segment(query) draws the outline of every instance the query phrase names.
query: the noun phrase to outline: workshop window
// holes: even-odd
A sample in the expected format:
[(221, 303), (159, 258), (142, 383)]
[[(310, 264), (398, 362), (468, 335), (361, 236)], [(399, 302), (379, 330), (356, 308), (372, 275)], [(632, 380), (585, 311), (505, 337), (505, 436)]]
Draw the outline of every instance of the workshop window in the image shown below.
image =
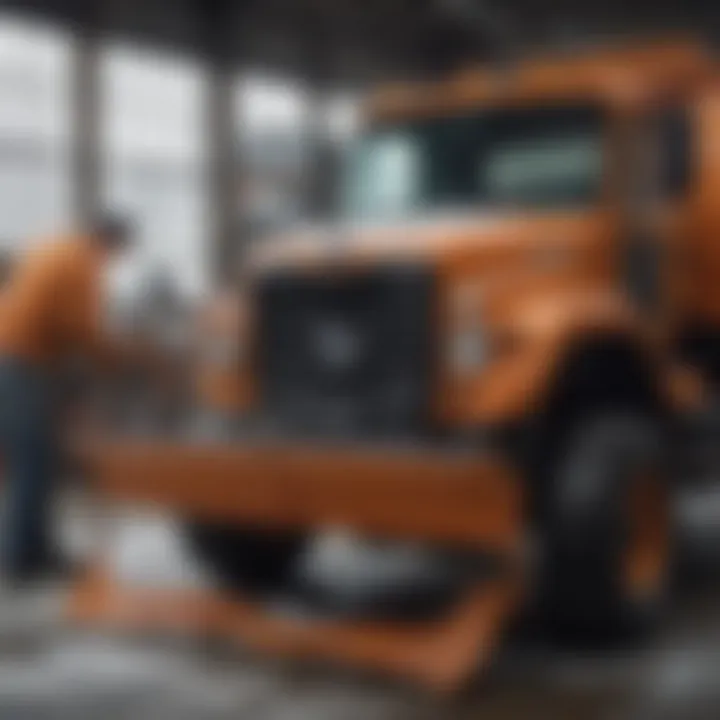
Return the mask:
[(185, 58), (114, 42), (105, 48), (101, 67), (103, 90), (102, 134), (105, 172), (104, 199), (108, 205), (128, 214), (137, 225), (138, 243), (124, 263), (116, 280), (119, 295), (135, 295), (143, 288), (148, 278), (160, 272), (172, 276), (182, 294), (194, 296), (202, 292), (209, 282), (206, 157), (206, 139), (203, 114), (205, 76), (199, 65)]
[(72, 64), (72, 46), (69, 36), (61, 30), (41, 23), (23, 21), (3, 14), (0, 18), (0, 251), (14, 251), (24, 243), (68, 224), (72, 214), (72, 200), (70, 174), (70, 83)]

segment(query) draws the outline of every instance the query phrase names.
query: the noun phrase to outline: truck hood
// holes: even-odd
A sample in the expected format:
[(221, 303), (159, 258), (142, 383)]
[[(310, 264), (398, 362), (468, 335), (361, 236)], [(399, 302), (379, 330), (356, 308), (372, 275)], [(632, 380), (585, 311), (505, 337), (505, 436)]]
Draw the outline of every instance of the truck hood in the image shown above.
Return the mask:
[(430, 264), (439, 270), (476, 269), (479, 263), (483, 266), (517, 260), (517, 253), (547, 258), (558, 255), (557, 251), (579, 253), (597, 246), (597, 240), (609, 230), (607, 219), (597, 212), (508, 216), (482, 215), (425, 218), (394, 224), (338, 224), (301, 228), (289, 234), (264, 242), (251, 253), (249, 264), (252, 274), (262, 274), (288, 270), (332, 272), (382, 264), (412, 262)]

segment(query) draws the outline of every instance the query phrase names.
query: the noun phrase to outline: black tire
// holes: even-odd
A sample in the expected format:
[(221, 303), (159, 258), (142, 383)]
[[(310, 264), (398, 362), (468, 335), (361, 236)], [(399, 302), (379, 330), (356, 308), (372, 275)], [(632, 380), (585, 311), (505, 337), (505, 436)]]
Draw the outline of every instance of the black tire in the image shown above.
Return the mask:
[(193, 522), (186, 525), (186, 539), (192, 553), (222, 588), (252, 595), (268, 594), (281, 590), (289, 580), (306, 543), (305, 536), (301, 534), (273, 533), (231, 525), (222, 525)]
[[(647, 632), (657, 620), (668, 586), (672, 553), (672, 535), (670, 485), (659, 434), (652, 420), (637, 414), (606, 412), (580, 419), (558, 452), (545, 506), (542, 531), (544, 548), (541, 578), (541, 600), (544, 612), (556, 637), (574, 644), (626, 640)], [(639, 592), (628, 578), (627, 570), (634, 542), (631, 538), (631, 493), (640, 486), (641, 479), (653, 499), (652, 512), (667, 523), (658, 532), (658, 550), (663, 552), (656, 563), (661, 569), (648, 587)]]

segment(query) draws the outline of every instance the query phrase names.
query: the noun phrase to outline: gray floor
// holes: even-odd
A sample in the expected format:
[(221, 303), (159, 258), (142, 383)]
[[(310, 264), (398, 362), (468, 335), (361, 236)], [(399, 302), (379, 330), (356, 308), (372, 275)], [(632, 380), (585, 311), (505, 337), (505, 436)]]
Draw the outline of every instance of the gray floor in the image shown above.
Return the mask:
[[(720, 492), (687, 503), (687, 511), (693, 572), (659, 638), (629, 654), (609, 656), (569, 655), (521, 633), (504, 647), (491, 673), (462, 697), (450, 701), (435, 698), (420, 691), (344, 669), (281, 663), (245, 656), (236, 649), (207, 646), (171, 638), (132, 639), (73, 632), (61, 623), (62, 588), (44, 588), (31, 593), (0, 592), (0, 720), (20, 718), (125, 719), (132, 720), (173, 718), (275, 720), (403, 720), (529, 718), (533, 720), (656, 719), (720, 718), (720, 551)], [(135, 516), (122, 522), (114, 559), (119, 571), (137, 583), (149, 578), (167, 583), (189, 583), (202, 579), (184, 556), (171, 523)], [(80, 547), (96, 541), (93, 529), (76, 511), (70, 522), (70, 543)]]

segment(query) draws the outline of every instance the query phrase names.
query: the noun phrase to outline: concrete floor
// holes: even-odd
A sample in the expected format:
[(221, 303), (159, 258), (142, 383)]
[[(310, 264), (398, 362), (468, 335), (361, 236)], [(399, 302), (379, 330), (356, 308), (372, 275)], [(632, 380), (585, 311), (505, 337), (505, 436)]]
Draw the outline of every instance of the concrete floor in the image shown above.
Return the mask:
[[(451, 700), (438, 699), (413, 688), (363, 676), (351, 670), (273, 662), (243, 655), (237, 649), (210, 647), (177, 639), (130, 639), (74, 632), (62, 625), (63, 590), (54, 587), (21, 594), (0, 592), (0, 720), (62, 718), (116, 720), (210, 719), (285, 720), (449, 720), (529, 718), (533, 720), (682, 720), (720, 717), (720, 564), (720, 508), (720, 491), (688, 503), (686, 568), (693, 569), (659, 638), (631, 653), (600, 656), (566, 654), (522, 633), (507, 643), (491, 672), (462, 697)], [(194, 582), (198, 575), (182, 556), (172, 525), (135, 516), (123, 525), (115, 559), (120, 571), (137, 580), (147, 576), (167, 582)], [(82, 525), (76, 518), (70, 525), (75, 529)]]

